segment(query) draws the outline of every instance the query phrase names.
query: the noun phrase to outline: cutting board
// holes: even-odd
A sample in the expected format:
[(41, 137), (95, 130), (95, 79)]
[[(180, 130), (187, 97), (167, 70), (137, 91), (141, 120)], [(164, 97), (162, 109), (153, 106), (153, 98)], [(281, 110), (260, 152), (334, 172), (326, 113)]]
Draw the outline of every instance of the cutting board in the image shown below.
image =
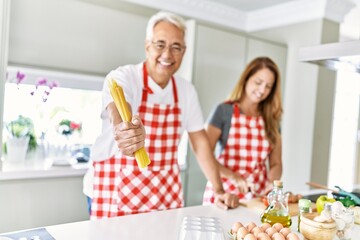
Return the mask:
[[(256, 211), (260, 213), (261, 213), (265, 210), (266, 206), (265, 205), (261, 200), (260, 198), (253, 198), (255, 199), (247, 200), (242, 200), (240, 201), (240, 205)], [(290, 216), (297, 216), (299, 213), (298, 203), (289, 203), (289, 212)], [(312, 211), (315, 212), (316, 212), (316, 204), (312, 202), (311, 205)]]

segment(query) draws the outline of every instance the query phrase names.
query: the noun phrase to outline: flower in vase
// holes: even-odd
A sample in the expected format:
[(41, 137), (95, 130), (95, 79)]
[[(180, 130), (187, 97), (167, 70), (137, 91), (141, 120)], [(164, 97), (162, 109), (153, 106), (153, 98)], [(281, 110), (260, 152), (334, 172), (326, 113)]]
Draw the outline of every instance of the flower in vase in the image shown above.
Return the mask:
[(82, 124), (74, 121), (68, 120), (70, 119), (64, 119), (60, 121), (57, 128), (59, 133), (63, 135), (68, 136), (72, 135), (74, 132), (78, 132), (80, 133), (82, 129)]
[(6, 78), (7, 82), (13, 83), (17, 84), (17, 88), (19, 89), (19, 84), (21, 84), (24, 80), (26, 76), (25, 74), (19, 71), (17, 71), (16, 75), (12, 77), (11, 76), (10, 78), (8, 73), (6, 73)]
[[(24, 134), (27, 128), (25, 127), (30, 127), (29, 123), (31, 120), (31, 129), (28, 129), (28, 133), (30, 137), (29, 146), (29, 150), (35, 150), (37, 145), (37, 139), (35, 134), (34, 125), (30, 118), (24, 117), (19, 114), (18, 118), (8, 123), (5, 127), (10, 137), (17, 137), (16, 134)], [(51, 92), (54, 88), (60, 85), (55, 81), (50, 81), (44, 77), (40, 77), (35, 83), (35, 90), (25, 93), (35, 97), (40, 96), (41, 103), (45, 103), (48, 99)], [(26, 74), (21, 71), (17, 71), (16, 74), (7, 72), (6, 75), (6, 80), (7, 82), (16, 84), (18, 90), (20, 90), (21, 85), (25, 82), (26, 78)]]
[[(36, 93), (36, 92), (40, 91), (40, 95), (43, 102), (46, 102), (53, 88), (58, 87), (58, 83), (54, 81), (49, 82), (46, 78), (42, 78), (38, 79), (35, 86), (35, 90), (30, 93), (33, 97)], [(40, 90), (41, 86), (44, 89)]]

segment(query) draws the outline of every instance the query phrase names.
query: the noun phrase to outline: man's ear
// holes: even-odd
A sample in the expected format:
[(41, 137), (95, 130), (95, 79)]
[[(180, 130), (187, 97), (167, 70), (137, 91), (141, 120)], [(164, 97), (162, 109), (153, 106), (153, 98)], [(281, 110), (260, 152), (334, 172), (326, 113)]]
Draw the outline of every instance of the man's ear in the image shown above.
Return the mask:
[(149, 40), (145, 40), (144, 46), (145, 44), (145, 48), (146, 54), (148, 52), (151, 45), (151, 41)]

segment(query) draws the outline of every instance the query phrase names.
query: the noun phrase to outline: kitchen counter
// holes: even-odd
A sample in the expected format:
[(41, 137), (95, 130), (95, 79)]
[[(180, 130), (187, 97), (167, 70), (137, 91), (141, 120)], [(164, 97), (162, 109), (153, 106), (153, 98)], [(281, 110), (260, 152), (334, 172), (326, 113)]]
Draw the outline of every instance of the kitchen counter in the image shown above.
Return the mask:
[(2, 159), (0, 162), (0, 180), (15, 180), (32, 179), (45, 178), (68, 177), (83, 176), (88, 168), (88, 163), (80, 163), (56, 165), (49, 159), (27, 159), (24, 161), (10, 161)]
[[(232, 224), (237, 221), (247, 224), (252, 221), (258, 225), (261, 225), (259, 212), (243, 207), (225, 211), (215, 206), (196, 206), (178, 209), (163, 211), (134, 215), (120, 217), (93, 221), (85, 221), (59, 225), (49, 226), (45, 229), (57, 240), (66, 240), (70, 239), (83, 240), (97, 240), (101, 239), (112, 240), (124, 239), (139, 240), (147, 239), (166, 240), (177, 240), (180, 233), (180, 229), (182, 221), (185, 216), (195, 216), (215, 217), (219, 218), (224, 232), (231, 228)], [(353, 239), (359, 239), (360, 233), (360, 225), (355, 225), (352, 234)], [(292, 231), (296, 233), (297, 217), (293, 217)]]

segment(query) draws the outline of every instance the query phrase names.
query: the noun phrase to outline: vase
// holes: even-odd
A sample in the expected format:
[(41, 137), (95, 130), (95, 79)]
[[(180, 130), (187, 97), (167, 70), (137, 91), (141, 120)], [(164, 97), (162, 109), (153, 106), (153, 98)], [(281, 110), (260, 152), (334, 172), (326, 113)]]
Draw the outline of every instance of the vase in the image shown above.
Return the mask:
[(17, 137), (9, 138), (8, 139), (6, 143), (7, 153), (7, 159), (10, 161), (18, 161), (16, 162), (24, 161), (26, 157), (27, 149), (28, 151), (28, 146), (30, 138), (29, 136), (25, 136), (27, 137), (15, 138)]

